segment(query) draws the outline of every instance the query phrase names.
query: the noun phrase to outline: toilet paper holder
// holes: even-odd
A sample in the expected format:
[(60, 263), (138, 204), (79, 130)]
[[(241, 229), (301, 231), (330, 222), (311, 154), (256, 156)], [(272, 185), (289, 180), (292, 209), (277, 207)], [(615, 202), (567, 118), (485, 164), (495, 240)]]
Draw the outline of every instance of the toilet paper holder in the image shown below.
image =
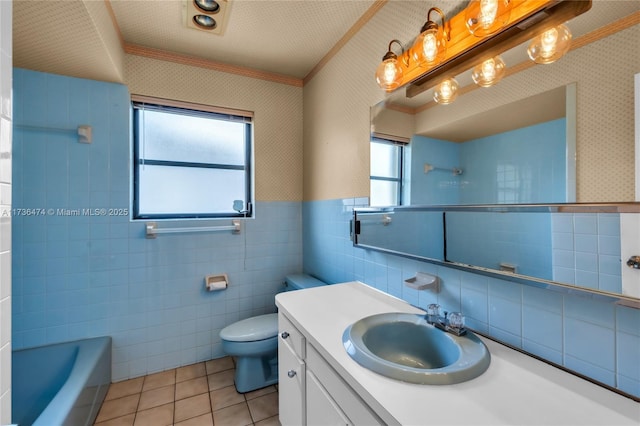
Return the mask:
[(207, 275), (204, 280), (205, 284), (205, 289), (208, 291), (218, 291), (226, 289), (228, 286), (228, 279), (227, 274), (218, 274), (216, 275)]

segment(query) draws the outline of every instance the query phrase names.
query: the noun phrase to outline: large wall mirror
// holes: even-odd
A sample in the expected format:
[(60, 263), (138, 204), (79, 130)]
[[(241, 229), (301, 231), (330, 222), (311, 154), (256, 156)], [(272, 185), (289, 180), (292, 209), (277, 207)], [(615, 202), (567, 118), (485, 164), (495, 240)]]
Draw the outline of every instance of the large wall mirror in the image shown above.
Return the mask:
[[(594, 1), (591, 10), (569, 22), (575, 48), (554, 64), (529, 66), (524, 45), (502, 54), (507, 66), (518, 69), (491, 88), (474, 88), (469, 72), (456, 77), (463, 91), (451, 105), (437, 105), (432, 100), (432, 89), (409, 99), (401, 89), (387, 96), (385, 101), (371, 107), (371, 132), (377, 138), (404, 141), (402, 192), (402, 207), (358, 212), (371, 223), (361, 230), (384, 229), (384, 240), (392, 245), (378, 245), (378, 235), (359, 235), (362, 245), (406, 253), (393, 236), (406, 240), (410, 234), (393, 232), (393, 225), (402, 223), (405, 210), (416, 216), (422, 210), (443, 215), (444, 255), (429, 253), (418, 257), (493, 270), (615, 294), (623, 294), (621, 269), (627, 259), (620, 249), (626, 212), (638, 212), (637, 194), (636, 143), (634, 120), (634, 75), (640, 72), (638, 6), (636, 2)], [(573, 257), (563, 263), (563, 254)], [(421, 241), (434, 239), (423, 235)], [(376, 206), (374, 193), (371, 206)]]

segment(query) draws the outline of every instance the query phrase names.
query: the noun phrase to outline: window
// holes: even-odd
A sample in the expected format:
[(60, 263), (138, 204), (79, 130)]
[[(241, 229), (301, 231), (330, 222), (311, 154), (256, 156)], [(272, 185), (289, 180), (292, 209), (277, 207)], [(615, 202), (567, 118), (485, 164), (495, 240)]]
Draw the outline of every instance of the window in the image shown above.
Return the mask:
[(374, 136), (372, 135), (370, 155), (371, 160), (370, 171), (370, 205), (375, 206), (389, 206), (402, 204), (402, 192), (403, 164), (405, 143), (400, 141)]
[(134, 140), (134, 219), (241, 217), (251, 213), (251, 173), (252, 129), (251, 114), (242, 115), (230, 114), (222, 109), (214, 109), (219, 112), (205, 111), (186, 108), (181, 104), (168, 101), (169, 105), (137, 101), (134, 97), (133, 106)]

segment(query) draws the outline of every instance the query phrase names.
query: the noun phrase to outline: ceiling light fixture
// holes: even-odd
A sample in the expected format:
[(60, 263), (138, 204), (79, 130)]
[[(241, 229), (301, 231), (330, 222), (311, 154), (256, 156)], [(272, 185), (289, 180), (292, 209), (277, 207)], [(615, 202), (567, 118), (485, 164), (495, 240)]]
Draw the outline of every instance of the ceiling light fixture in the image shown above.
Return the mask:
[(486, 60), (480, 64), (475, 66), (472, 71), (472, 79), (479, 87), (489, 87), (494, 85), (500, 81), (505, 74), (506, 66), (500, 55)]
[[(504, 62), (499, 58), (500, 54), (523, 43), (535, 38), (528, 50), (530, 56), (536, 63), (550, 63), (562, 56), (568, 49), (571, 36), (566, 27), (557, 27), (565, 22), (588, 11), (591, 7), (592, 0), (471, 0), (466, 9), (447, 21), (443, 12), (437, 8), (429, 9), (426, 22), (414, 43), (395, 58), (395, 63), (400, 69), (396, 68), (393, 75), (397, 78), (401, 74), (400, 82), (394, 79), (392, 84), (385, 83), (385, 79), (376, 78), (380, 87), (389, 92), (406, 86), (406, 94), (410, 99), (449, 78), (479, 66), (473, 80), (482, 87), (487, 87), (498, 82), (505, 72)], [(432, 11), (441, 16), (441, 26), (431, 20)], [(388, 59), (386, 54), (382, 62)]]
[(219, 12), (220, 8), (220, 5), (217, 1), (213, 0), (194, 0), (194, 2), (195, 6), (203, 12), (206, 13), (215, 13)]
[(465, 23), (470, 33), (477, 37), (484, 37), (495, 33), (501, 29), (509, 21), (511, 6), (510, 0), (471, 0), (465, 10)]
[(215, 28), (216, 28), (217, 24), (216, 20), (213, 18), (209, 16), (205, 15), (196, 15), (192, 18), (195, 24), (196, 25), (202, 29), (211, 30)]
[(207, 32), (211, 34), (222, 35), (225, 29), (228, 18), (231, 5), (231, 0), (183, 0), (183, 16), (187, 27)]

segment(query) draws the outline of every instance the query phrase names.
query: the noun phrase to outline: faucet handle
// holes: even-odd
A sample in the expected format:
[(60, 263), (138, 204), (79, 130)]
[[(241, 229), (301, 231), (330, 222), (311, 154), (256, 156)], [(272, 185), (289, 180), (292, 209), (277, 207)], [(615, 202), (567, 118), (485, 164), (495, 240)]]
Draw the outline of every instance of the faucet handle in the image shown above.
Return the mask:
[(432, 303), (434, 304), (428, 304), (426, 313), (427, 315), (427, 321), (430, 323), (435, 323), (439, 322), (440, 314), (440, 305), (438, 304)]
[(456, 329), (460, 329), (464, 328), (465, 319), (461, 312), (451, 312), (448, 317), (449, 326), (452, 328)]

